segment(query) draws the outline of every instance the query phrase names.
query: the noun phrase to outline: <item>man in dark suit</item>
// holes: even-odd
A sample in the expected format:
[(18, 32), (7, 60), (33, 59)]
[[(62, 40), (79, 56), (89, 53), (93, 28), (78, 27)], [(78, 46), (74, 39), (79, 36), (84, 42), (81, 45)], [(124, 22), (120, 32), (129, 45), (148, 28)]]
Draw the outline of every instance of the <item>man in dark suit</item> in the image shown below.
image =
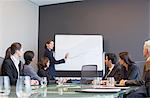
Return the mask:
[(106, 53), (105, 56), (105, 62), (106, 68), (106, 72), (103, 78), (103, 80), (107, 79), (107, 77), (114, 77), (115, 81), (119, 81), (118, 82), (122, 79), (121, 66), (116, 64), (117, 60), (117, 58), (115, 54), (113, 53)]

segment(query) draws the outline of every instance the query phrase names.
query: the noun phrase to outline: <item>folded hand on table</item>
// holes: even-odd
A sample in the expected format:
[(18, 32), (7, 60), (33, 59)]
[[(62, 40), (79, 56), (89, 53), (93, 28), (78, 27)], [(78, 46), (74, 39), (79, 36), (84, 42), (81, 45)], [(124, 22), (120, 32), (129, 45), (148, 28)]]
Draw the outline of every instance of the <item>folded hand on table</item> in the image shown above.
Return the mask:
[(119, 85), (125, 86), (125, 82), (128, 81), (123, 79), (121, 81), (120, 79)]

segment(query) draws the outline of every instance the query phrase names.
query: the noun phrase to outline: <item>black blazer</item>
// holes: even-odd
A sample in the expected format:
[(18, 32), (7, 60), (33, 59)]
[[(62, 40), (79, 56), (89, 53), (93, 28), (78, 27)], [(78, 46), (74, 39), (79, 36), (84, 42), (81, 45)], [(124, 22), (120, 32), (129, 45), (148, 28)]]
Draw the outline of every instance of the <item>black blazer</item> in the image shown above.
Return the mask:
[[(16, 84), (18, 77), (18, 72), (15, 66), (13, 60), (12, 62), (11, 58), (7, 58), (9, 59), (4, 60), (2, 66), (2, 75), (5, 76), (9, 76), (10, 80), (10, 84), (12, 85), (16, 85)], [(21, 72), (22, 65), (21, 60), (18, 66), (19, 66), (19, 72), (21, 76), (22, 74), (22, 70)]]
[[(141, 79), (139, 80), (127, 80), (125, 84), (127, 86), (139, 86), (144, 85), (144, 84), (146, 81), (145, 77), (148, 77), (149, 81), (150, 81), (150, 67), (148, 63), (146, 62), (144, 65), (143, 74)], [(150, 82), (148, 83), (150, 84)]]
[(56, 60), (53, 55), (53, 51), (49, 50), (50, 49), (45, 49), (44, 56), (49, 58), (50, 62), (50, 64), (49, 68), (50, 74), (52, 77), (52, 79), (55, 79), (56, 70), (55, 69), (55, 64), (58, 64), (65, 63), (65, 60), (64, 59)]
[(115, 81), (119, 81), (118, 82), (123, 78), (122, 75), (122, 71), (121, 73), (122, 69), (120, 65), (115, 65), (113, 69), (112, 70), (108, 76), (108, 74), (109, 70), (107, 66), (106, 71), (106, 72), (103, 78), (104, 80), (108, 78), (106, 77), (114, 77)]
[(44, 70), (45, 69), (39, 69), (37, 73), (39, 75), (37, 76), (43, 77), (47, 77), (48, 84), (52, 84), (56, 83), (55, 80), (53, 80), (52, 76), (50, 74), (48, 69)]
[(133, 92), (132, 93), (128, 93), (130, 94), (125, 97), (128, 98), (150, 98), (150, 70), (146, 70), (148, 71), (145, 71), (145, 85), (141, 86)]
[(123, 71), (123, 76), (124, 78), (122, 79), (127, 80), (140, 80), (140, 71), (138, 67), (134, 64), (130, 65), (128, 68), (128, 72), (124, 66), (122, 67), (123, 69), (122, 73)]

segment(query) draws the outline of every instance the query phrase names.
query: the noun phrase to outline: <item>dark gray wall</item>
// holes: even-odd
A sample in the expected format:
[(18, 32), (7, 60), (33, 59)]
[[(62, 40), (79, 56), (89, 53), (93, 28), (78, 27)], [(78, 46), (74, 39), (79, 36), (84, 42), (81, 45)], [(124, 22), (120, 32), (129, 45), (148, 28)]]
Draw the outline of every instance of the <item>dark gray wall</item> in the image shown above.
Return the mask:
[[(43, 56), (44, 46), (45, 40), (46, 42), (49, 38), (54, 39), (54, 35), (57, 34), (102, 34), (104, 38), (104, 51), (107, 52), (113, 52), (118, 54), (119, 52), (124, 51), (129, 51), (133, 59), (137, 61), (142, 60), (144, 59), (142, 53), (143, 44), (144, 40), (148, 39), (149, 38), (148, 27), (148, 0), (85, 0), (81, 2), (78, 2), (61, 4), (46, 6), (41, 6), (40, 8), (39, 21), (39, 57)], [(91, 48), (90, 46), (89, 44), (89, 48)]]

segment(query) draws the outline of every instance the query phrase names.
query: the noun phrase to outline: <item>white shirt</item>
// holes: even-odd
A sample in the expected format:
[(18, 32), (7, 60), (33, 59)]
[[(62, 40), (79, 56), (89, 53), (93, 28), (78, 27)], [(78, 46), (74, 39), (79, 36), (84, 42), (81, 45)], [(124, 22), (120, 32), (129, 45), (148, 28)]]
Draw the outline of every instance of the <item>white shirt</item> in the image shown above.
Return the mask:
[(18, 78), (19, 76), (19, 66), (18, 66), (20, 62), (20, 60), (14, 56), (12, 54), (11, 58), (16, 68), (18, 73)]
[(108, 72), (107, 76), (110, 74), (113, 69), (115, 65), (113, 63), (111, 68), (109, 68), (109, 72)]
[(150, 55), (146, 60), (146, 62), (150, 61)]
[(111, 69), (113, 69), (115, 65), (113, 63), (111, 68), (108, 69), (111, 71), (113, 70)]

